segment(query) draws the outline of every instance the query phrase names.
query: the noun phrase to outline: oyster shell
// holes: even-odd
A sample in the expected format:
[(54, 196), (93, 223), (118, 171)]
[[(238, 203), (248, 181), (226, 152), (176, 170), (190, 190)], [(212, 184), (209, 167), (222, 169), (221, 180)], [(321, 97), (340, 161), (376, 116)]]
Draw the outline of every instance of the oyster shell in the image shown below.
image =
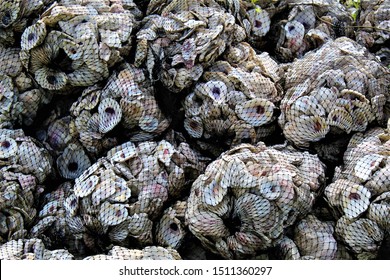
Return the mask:
[(157, 225), (156, 230), (156, 238), (159, 245), (169, 247), (177, 250), (183, 243), (188, 231), (185, 227), (184, 221), (184, 217), (186, 206), (186, 201), (178, 201), (171, 207), (170, 207), (164, 211), (163, 215)]

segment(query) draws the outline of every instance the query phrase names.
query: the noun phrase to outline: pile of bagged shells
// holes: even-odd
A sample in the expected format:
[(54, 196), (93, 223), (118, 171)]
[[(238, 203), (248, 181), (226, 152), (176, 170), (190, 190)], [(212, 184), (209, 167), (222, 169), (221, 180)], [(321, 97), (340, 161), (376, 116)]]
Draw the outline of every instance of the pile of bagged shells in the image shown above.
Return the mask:
[(389, 259), (390, 229), (390, 0), (344, 0), (139, 0), (3, 0), (0, 4), (0, 259), (17, 260), (130, 260), (243, 259), (324, 260)]

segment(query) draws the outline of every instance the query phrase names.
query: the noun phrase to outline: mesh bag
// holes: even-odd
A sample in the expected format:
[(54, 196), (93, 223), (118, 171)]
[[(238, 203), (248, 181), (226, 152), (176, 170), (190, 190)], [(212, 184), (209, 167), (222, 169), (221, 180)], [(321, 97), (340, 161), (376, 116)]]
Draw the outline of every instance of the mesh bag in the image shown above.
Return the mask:
[(0, 129), (0, 221), (1, 225), (0, 240), (0, 244), (7, 242), (9, 240), (23, 238), (26, 236), (28, 228), (34, 220), (37, 214), (36, 208), (38, 203), (38, 199), (43, 190), (42, 184), (52, 171), (52, 166), (51, 159), (47, 152), (43, 149), (31, 138), (25, 136), (22, 130), (10, 130)]
[(325, 196), (337, 220), (336, 231), (338, 238), (344, 242), (351, 251), (355, 254), (357, 258), (366, 259), (376, 258), (385, 234), (389, 232), (390, 228), (389, 188), (390, 178), (388, 158), (389, 131), (381, 128), (373, 128), (364, 133), (355, 134), (351, 139), (347, 149), (344, 155), (344, 164), (336, 169), (336, 173), (333, 179), (334, 182), (327, 186), (325, 190)]
[[(31, 236), (43, 239), (47, 245), (56, 246), (66, 245), (72, 253), (78, 256), (86, 255), (90, 252), (104, 252), (113, 244), (135, 248), (153, 244), (155, 235), (157, 244), (179, 248), (186, 234), (184, 227), (184, 216), (185, 202), (177, 202), (179, 198), (188, 194), (190, 183), (204, 170), (205, 164), (202, 158), (185, 143), (181, 143), (177, 148), (165, 140), (158, 142), (144, 142), (136, 145), (131, 141), (116, 147), (108, 152), (107, 157), (101, 158), (78, 177), (74, 185), (67, 183), (63, 184), (56, 190), (46, 196), (39, 216), (39, 220), (30, 232)], [(163, 213), (166, 203), (176, 202)]]
[(54, 112), (42, 125), (40, 131), (44, 131), (40, 137), (43, 142), (47, 144), (52, 153), (57, 156), (57, 166), (60, 176), (67, 179), (75, 179), (86, 169), (91, 165), (91, 160), (95, 161), (103, 154), (116, 145), (130, 139), (134, 141), (145, 141), (161, 135), (169, 126), (170, 122), (161, 111), (155, 99), (155, 91), (150, 82), (141, 69), (132, 66), (128, 64), (122, 64), (111, 74), (104, 87), (95, 85), (85, 89), (77, 100), (68, 106), (70, 112), (58, 113), (67, 115), (53, 120)]
[[(295, 58), (300, 58), (307, 52), (320, 46), (326, 42), (344, 36), (353, 37), (352, 18), (350, 13), (345, 6), (341, 4), (339, 0), (289, 0), (287, 1), (281, 1), (277, 10), (288, 9), (288, 14), (282, 17), (283, 19), (272, 25), (271, 31), (276, 35), (272, 43), (276, 45), (275, 50), (275, 54), (279, 61), (290, 62)], [(276, 16), (284, 15), (281, 12)]]
[(118, 3), (110, 5), (102, 1), (87, 1), (67, 0), (51, 6), (36, 23), (26, 28), (21, 38), (21, 58), (24, 65), (34, 77), (36, 81), (42, 88), (60, 93), (70, 93), (74, 87), (89, 86), (101, 81), (109, 76), (109, 69), (129, 53), (131, 48), (132, 32), (138, 23), (136, 19), (140, 12), (136, 6), (130, 1), (126, 7)]
[[(357, 41), (368, 48), (375, 49), (384, 45), (386, 41), (390, 38), (390, 33), (389, 29), (390, 25), (389, 21), (390, 15), (390, 1), (387, 0), (383, 1), (374, 1), (362, 0), (360, 9), (361, 8), (359, 17), (357, 18), (358, 24), (361, 28), (357, 31), (356, 38)], [(387, 59), (387, 65), (389, 62)]]
[(20, 35), (26, 27), (39, 17), (45, 7), (55, 1), (51, 0), (32, 0), (28, 1), (18, 0), (3, 0), (0, 9), (0, 45), (3, 44), (9, 46), (15, 45), (20, 39)]
[(0, 98), (0, 128), (12, 128), (16, 125), (31, 125), (35, 119), (38, 109), (49, 102), (51, 98), (51, 94), (36, 88), (31, 78), (27, 75), (22, 66), (19, 56), (20, 48), (7, 47), (0, 45), (0, 96), (3, 98)]
[(242, 41), (246, 36), (244, 28), (235, 23), (235, 17), (226, 11), (214, 1), (175, 1), (151, 1), (148, 7), (148, 16), (144, 18), (144, 23), (137, 35), (137, 48), (135, 56), (135, 66), (145, 66), (149, 74), (151, 80), (159, 79), (168, 90), (178, 92), (188, 88), (201, 77), (205, 67), (210, 66), (226, 49), (231, 43)]
[(192, 186), (186, 213), (186, 222), (189, 226), (190, 231), (200, 240), (205, 248), (227, 259), (238, 259), (256, 255), (258, 251), (268, 249), (276, 245), (277, 241), (283, 237), (285, 229), (310, 212), (323, 183), (325, 174), (324, 166), (316, 156), (299, 152), (290, 147), (267, 147), (260, 141), (257, 146), (242, 144), (222, 154), (220, 158), (210, 164), (203, 175), (199, 176)]
[[(70, 110), (74, 120), (77, 130), (80, 135), (80, 140), (89, 152), (94, 152), (104, 141), (104, 135), (111, 131), (119, 124), (123, 128), (122, 132), (128, 132), (122, 137), (134, 141), (142, 141), (149, 140), (165, 131), (168, 127), (170, 122), (164, 115), (159, 108), (155, 98), (155, 90), (150, 81), (144, 74), (142, 69), (136, 68), (128, 64), (124, 64), (115, 72), (111, 75), (103, 89), (93, 87), (86, 90), (81, 98), (73, 104)], [(99, 141), (89, 141), (89, 136), (94, 134), (98, 137), (103, 138)]]
[(44, 245), (41, 239), (31, 238), (33, 239), (23, 239), (13, 240), (6, 243), (0, 246), (0, 260), (71, 260), (75, 257), (65, 249), (51, 250), (47, 250)]
[[(286, 94), (281, 103), (281, 114), (279, 118), (279, 123), (283, 129), (284, 136), (296, 145), (303, 147), (309, 147), (310, 143), (317, 142), (326, 137), (331, 140), (333, 135), (339, 139), (353, 132), (365, 131), (370, 123), (385, 124), (389, 116), (388, 105), (389, 94), (388, 89), (390, 81), (390, 72), (377, 61), (366, 49), (349, 39), (342, 37), (326, 44), (315, 52), (308, 53), (303, 59), (297, 60), (291, 65), (286, 74)], [(329, 145), (329, 149), (324, 153), (333, 153), (329, 150), (343, 148)], [(327, 146), (327, 141), (323, 141), (322, 146)], [(319, 150), (325, 149), (319, 145)]]
[(130, 249), (118, 246), (114, 246), (108, 253), (107, 255), (98, 255), (90, 256), (83, 259), (86, 260), (182, 260), (179, 254), (175, 249), (153, 246), (147, 246), (141, 250), (135, 249)]
[(197, 82), (193, 90), (185, 99), (183, 104), (185, 113), (184, 126), (187, 132), (192, 138), (199, 139), (199, 145), (212, 153), (216, 146), (228, 147), (244, 142), (255, 143), (275, 132), (276, 116), (275, 103), (281, 100), (282, 90), (278, 82), (280, 78), (280, 70), (276, 62), (268, 56), (268, 52), (257, 55), (252, 47), (246, 43), (241, 43), (227, 49), (224, 56), (225, 60), (217, 60), (202, 76), (202, 82)]

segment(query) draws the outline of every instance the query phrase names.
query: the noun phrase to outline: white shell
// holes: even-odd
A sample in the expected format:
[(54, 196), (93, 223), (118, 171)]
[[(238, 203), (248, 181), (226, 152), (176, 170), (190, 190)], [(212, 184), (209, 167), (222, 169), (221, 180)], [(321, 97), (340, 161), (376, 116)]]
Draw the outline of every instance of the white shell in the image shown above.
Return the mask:
[(18, 146), (15, 140), (14, 139), (2, 136), (0, 138), (0, 159), (6, 159), (16, 155)]
[(94, 190), (99, 181), (99, 177), (95, 175), (93, 175), (82, 181), (76, 182), (74, 188), (74, 194), (78, 197), (85, 197), (92, 193)]
[(126, 142), (118, 147), (116, 147), (111, 150), (107, 153), (107, 157), (112, 161), (110, 162), (124, 162), (138, 155), (137, 149), (134, 143), (130, 142)]
[(103, 181), (96, 186), (91, 196), (91, 201), (93, 205), (98, 205), (109, 197), (114, 194), (116, 190), (114, 184), (113, 180), (109, 179)]
[(171, 162), (171, 158), (175, 150), (172, 144), (167, 141), (163, 140), (159, 142), (157, 148), (156, 146), (156, 151), (155, 153), (158, 159), (168, 168)]
[(357, 161), (355, 166), (354, 169), (354, 175), (359, 178), (362, 182), (366, 182), (379, 167), (379, 166), (385, 159), (385, 157), (381, 155), (377, 154), (370, 154), (362, 157)]
[(105, 202), (101, 207), (100, 211), (99, 212), (99, 219), (103, 226), (112, 226), (117, 225), (124, 221), (128, 216), (128, 212), (125, 205), (121, 204), (112, 204), (108, 202)]
[(268, 100), (259, 98), (255, 98), (246, 102), (242, 104), (238, 104), (235, 108), (235, 112), (236, 112), (238, 117), (253, 126), (256, 127), (269, 123), (273, 118), (274, 104)]
[(368, 189), (361, 185), (354, 185), (346, 187), (342, 192), (341, 195), (341, 205), (343, 209), (345, 216), (350, 219), (353, 219), (358, 217), (368, 209), (370, 202), (371, 194)]
[(184, 127), (191, 137), (196, 138), (201, 138), (204, 130), (202, 120), (198, 117), (194, 117), (190, 118), (186, 118), (184, 121)]
[(101, 101), (98, 108), (99, 116), (99, 131), (102, 133), (106, 133), (111, 130), (120, 122), (122, 115), (122, 111), (120, 106), (115, 100), (110, 98), (106, 98)]

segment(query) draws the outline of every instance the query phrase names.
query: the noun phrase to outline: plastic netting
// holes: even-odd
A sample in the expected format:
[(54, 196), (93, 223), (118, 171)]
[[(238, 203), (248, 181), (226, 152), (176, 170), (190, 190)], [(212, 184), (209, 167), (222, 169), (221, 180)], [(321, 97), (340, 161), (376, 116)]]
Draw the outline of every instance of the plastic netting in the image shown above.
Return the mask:
[(151, 0), (58, 0), (3, 0), (0, 5), (0, 259), (85, 259), (89, 260), (188, 259), (335, 259), (390, 259), (390, 69), (390, 0), (344, 0)]

